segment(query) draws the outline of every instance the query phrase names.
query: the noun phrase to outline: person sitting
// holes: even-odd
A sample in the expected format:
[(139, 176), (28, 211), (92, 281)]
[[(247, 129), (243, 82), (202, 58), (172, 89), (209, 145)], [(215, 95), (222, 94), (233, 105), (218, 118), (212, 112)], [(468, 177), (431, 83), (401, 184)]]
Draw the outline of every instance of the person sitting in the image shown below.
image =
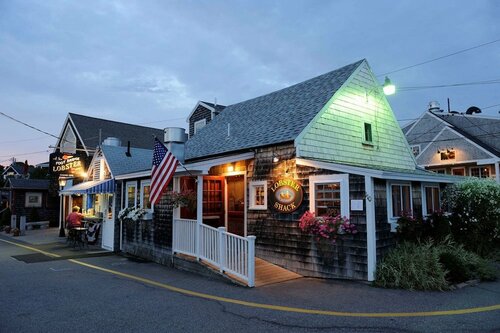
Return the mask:
[(82, 221), (84, 217), (84, 215), (80, 213), (79, 214), (80, 207), (76, 206), (72, 207), (72, 212), (68, 215), (66, 219), (67, 223), (67, 228), (70, 229), (78, 227), (82, 227)]

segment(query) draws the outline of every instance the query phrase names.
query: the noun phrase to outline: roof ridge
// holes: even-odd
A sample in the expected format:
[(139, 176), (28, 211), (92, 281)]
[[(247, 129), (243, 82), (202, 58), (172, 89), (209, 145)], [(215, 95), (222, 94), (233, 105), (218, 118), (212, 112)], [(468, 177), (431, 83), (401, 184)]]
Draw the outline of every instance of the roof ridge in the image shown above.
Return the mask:
[(69, 112), (68, 114), (71, 116), (75, 116), (87, 118), (94, 119), (102, 121), (115, 123), (125, 125), (140, 127), (157, 130), (162, 130), (164, 129), (160, 128), (146, 126), (134, 124), (122, 122), (114, 120), (112, 120), (101, 118), (90, 116), (80, 114)]
[(362, 59), (357, 61), (341, 67), (323, 74), (319, 75), (316, 76), (306, 80), (298, 82), (294, 84), (284, 88), (270, 92), (266, 94), (258, 96), (232, 104), (228, 105), (228, 107), (230, 106), (234, 106), (242, 103), (246, 103), (251, 101), (254, 100), (268, 96), (280, 93), (285, 90), (304, 84), (305, 84), (314, 80), (317, 80), (323, 77), (330, 75), (335, 72), (339, 71), (339, 72), (343, 70), (344, 68), (356, 65), (356, 69), (363, 61), (367, 61), (366, 60), (365, 58)]

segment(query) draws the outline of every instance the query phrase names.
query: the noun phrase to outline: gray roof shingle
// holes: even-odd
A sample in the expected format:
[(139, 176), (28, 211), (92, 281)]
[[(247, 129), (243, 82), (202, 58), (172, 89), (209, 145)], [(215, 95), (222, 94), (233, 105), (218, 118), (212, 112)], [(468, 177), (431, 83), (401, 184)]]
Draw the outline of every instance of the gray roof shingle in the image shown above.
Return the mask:
[(456, 130), (467, 138), (500, 157), (500, 119), (496, 118), (489, 118), (478, 116), (462, 114), (442, 113), (444, 114), (434, 113), (433, 114), (439, 117), (451, 125)]
[(125, 174), (142, 171), (149, 170), (152, 168), (152, 160), (153, 152), (152, 150), (136, 148), (131, 148), (131, 157), (126, 156), (127, 147), (121, 147), (103, 145), (101, 148), (110, 169), (114, 177)]
[(8, 178), (8, 183), (10, 183), (10, 186), (5, 185), (7, 186), (5, 187), (9, 187), (13, 189), (19, 189), (40, 190), (48, 190), (49, 186), (49, 180), (41, 179), (34, 179), (12, 178)]
[(269, 145), (293, 141), (312, 120), (335, 93), (361, 64), (364, 60), (359, 61), (322, 75), (266, 95), (228, 106), (211, 122), (206, 125), (202, 131), (186, 142), (186, 160), (222, 154)]
[(127, 141), (130, 141), (131, 147), (147, 149), (151, 149), (153, 146), (153, 136), (157, 137), (161, 140), (163, 140), (163, 129), (154, 128), (97, 118), (82, 115), (73, 113), (69, 113), (69, 115), (76, 127), (78, 132), (87, 148), (94, 149), (99, 145), (99, 130), (101, 130), (101, 139), (103, 140), (109, 137), (115, 137), (121, 140), (122, 145), (127, 145)]

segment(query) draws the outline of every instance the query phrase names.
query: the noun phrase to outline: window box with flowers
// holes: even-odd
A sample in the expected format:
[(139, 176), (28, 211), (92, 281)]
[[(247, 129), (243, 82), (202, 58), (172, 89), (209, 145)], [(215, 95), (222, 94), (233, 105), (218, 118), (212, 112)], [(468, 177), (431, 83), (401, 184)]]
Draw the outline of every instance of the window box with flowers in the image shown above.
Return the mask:
[(118, 213), (118, 218), (125, 226), (127, 238), (131, 240), (132, 235), (134, 234), (135, 230), (138, 225), (138, 221), (142, 220), (148, 212), (144, 209), (131, 207), (127, 207), (123, 209)]
[(357, 234), (357, 226), (351, 222), (347, 217), (339, 215), (331, 215), (317, 216), (312, 212), (306, 211), (300, 219), (299, 226), (302, 231), (303, 232), (313, 236), (315, 246), (319, 256), (325, 265), (333, 265), (335, 261), (335, 253), (337, 257), (339, 265), (343, 265), (345, 262), (345, 256), (343, 252), (343, 240), (345, 235), (352, 235)]

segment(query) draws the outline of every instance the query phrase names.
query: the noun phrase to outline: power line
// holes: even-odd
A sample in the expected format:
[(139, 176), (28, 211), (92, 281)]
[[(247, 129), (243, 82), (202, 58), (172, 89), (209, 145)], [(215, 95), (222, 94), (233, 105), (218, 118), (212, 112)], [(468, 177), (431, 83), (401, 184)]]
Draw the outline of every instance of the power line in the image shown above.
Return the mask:
[(440, 85), (424, 86), (402, 87), (398, 88), (398, 91), (409, 91), (427, 89), (437, 88), (454, 87), (466, 86), (475, 85), (499, 84), (500, 84), (500, 79), (494, 79), (496, 80), (481, 81), (464, 83), (444, 84)]
[(0, 115), (4, 115), (3, 116), (21, 124), (37, 131), (53, 137), (57, 139), (59, 139), (59, 137), (47, 132), (37, 128), (33, 126), (21, 121), (10, 116), (2, 112), (0, 112)]
[(495, 43), (500, 41), (500, 39), (498, 39), (485, 43), (481, 44), (465, 49), (461, 50), (442, 56), (428, 60), (412, 65), (403, 67), (392, 71), (377, 75), (377, 77), (379, 77), (391, 74), (402, 71), (419, 66), (433, 62), (439, 60), (452, 56), (469, 51), (475, 49), (488, 45)]

